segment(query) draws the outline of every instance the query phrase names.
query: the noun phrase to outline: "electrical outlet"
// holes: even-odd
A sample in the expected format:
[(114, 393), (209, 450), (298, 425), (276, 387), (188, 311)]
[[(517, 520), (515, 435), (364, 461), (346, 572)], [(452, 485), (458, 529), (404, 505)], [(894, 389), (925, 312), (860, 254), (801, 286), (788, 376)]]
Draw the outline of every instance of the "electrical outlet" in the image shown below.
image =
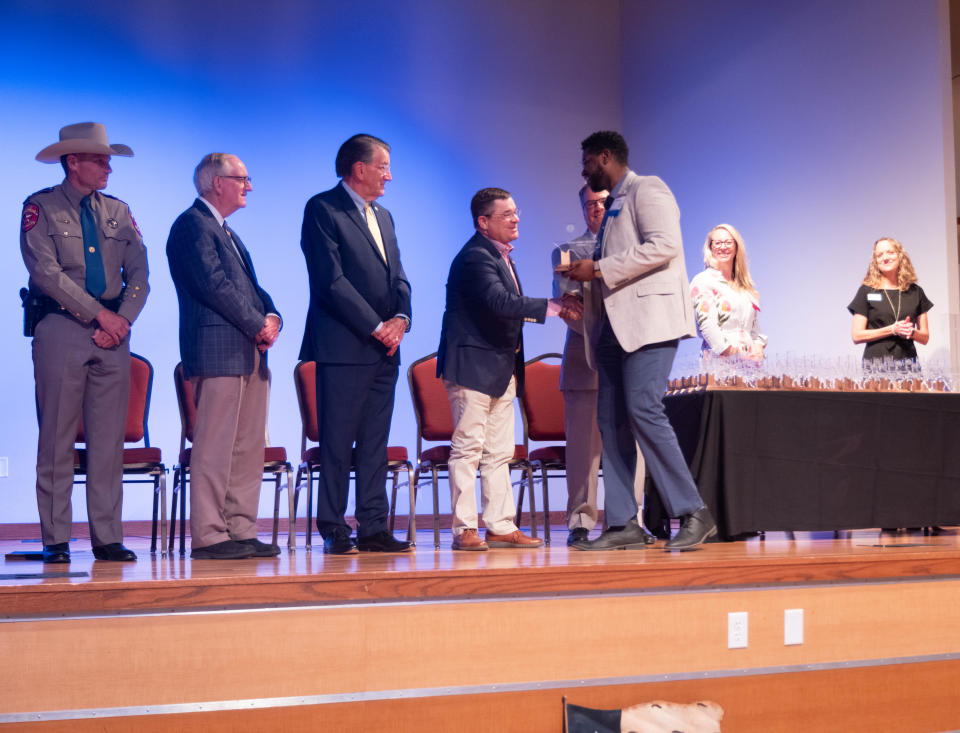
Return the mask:
[(799, 645), (803, 643), (803, 618), (804, 614), (803, 609), (784, 609), (784, 645)]
[(728, 615), (728, 649), (748, 648), (748, 612), (730, 612)]
[(4, 478), (9, 476), (9, 457), (0, 457), (0, 478)]

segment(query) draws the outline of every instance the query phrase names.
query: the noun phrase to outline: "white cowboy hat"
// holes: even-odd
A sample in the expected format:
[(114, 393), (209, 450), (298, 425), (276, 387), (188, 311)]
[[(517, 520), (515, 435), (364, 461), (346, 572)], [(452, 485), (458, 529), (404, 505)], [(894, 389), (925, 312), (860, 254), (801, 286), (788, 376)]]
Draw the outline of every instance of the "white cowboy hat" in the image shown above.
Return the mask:
[(60, 141), (45, 148), (36, 155), (36, 160), (46, 163), (54, 163), (59, 162), (61, 156), (68, 154), (87, 153), (133, 157), (133, 152), (131, 148), (122, 144), (109, 144), (104, 124), (89, 122), (69, 125), (60, 129)]

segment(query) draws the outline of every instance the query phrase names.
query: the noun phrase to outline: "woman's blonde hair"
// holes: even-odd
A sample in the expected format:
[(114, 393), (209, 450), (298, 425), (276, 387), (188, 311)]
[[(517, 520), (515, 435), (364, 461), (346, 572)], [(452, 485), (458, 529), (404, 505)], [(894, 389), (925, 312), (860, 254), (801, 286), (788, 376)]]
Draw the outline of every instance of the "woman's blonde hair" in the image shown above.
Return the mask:
[(872, 288), (879, 288), (882, 283), (882, 278), (876, 258), (876, 247), (882, 242), (889, 242), (897, 253), (900, 259), (898, 271), (898, 290), (905, 291), (918, 280), (912, 262), (899, 241), (890, 237), (882, 237), (873, 244), (871, 257), (867, 272), (863, 280), (862, 284)]
[(703, 250), (705, 266), (718, 269), (718, 264), (711, 250), (711, 238), (713, 233), (719, 230), (723, 230), (732, 237), (736, 244), (733, 266), (733, 285), (737, 288), (748, 292), (757, 300), (758, 294), (750, 275), (746, 250), (742, 237), (736, 228), (728, 224), (719, 224), (711, 229), (707, 234)]

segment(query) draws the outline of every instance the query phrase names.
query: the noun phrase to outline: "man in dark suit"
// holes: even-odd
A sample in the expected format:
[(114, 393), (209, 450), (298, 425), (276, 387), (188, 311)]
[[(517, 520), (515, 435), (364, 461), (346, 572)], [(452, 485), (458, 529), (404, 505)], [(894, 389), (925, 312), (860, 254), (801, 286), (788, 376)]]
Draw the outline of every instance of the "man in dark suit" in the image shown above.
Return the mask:
[[(455, 550), (485, 551), (490, 547), (520, 548), (539, 547), (543, 541), (524, 536), (514, 523), (515, 510), (508, 465), (514, 453), (514, 396), (522, 393), (524, 370), (522, 331), (524, 321), (544, 323), (546, 316), (563, 315), (578, 319), (580, 310), (575, 300), (567, 307), (564, 300), (524, 297), (509, 254), (518, 235), (519, 210), (507, 190), (486, 187), (475, 194), (470, 205), (476, 232), (455, 257), (449, 272), (436, 375), (442, 377), (447, 391), (454, 423), (449, 468)], [(486, 529), (485, 540), (479, 538), (475, 486), (478, 467), (481, 475), (482, 513)]]
[(256, 521), (262, 480), (269, 381), (266, 351), (276, 341), (282, 322), (270, 296), (259, 286), (250, 256), (239, 237), (226, 225), (225, 218), (246, 204), (246, 196), (253, 186), (242, 161), (233, 155), (215, 153), (205, 156), (195, 170), (194, 181), (199, 197), (172, 225), (167, 244), (167, 257), (179, 300), (180, 318), (180, 347), (184, 376), (192, 380), (196, 409), (191, 461), (191, 557), (195, 559), (233, 559), (253, 556), (267, 557), (279, 554), (279, 547), (256, 539)]
[[(410, 286), (401, 264), (392, 215), (374, 202), (383, 195), (386, 181), (390, 181), (390, 146), (369, 134), (351, 136), (339, 149), (334, 167), (341, 184), (308, 200), (305, 208), (301, 241), (310, 280), (310, 301), (300, 359), (316, 361), (316, 389), (321, 465), (317, 507), (317, 527), (324, 540), (326, 554), (352, 554), (358, 551), (399, 552), (410, 550), (409, 543), (396, 540), (387, 530), (388, 502), (386, 493), (387, 445), (399, 367), (399, 345), (411, 323)], [(345, 518), (350, 467), (355, 464), (357, 539), (354, 543)]]

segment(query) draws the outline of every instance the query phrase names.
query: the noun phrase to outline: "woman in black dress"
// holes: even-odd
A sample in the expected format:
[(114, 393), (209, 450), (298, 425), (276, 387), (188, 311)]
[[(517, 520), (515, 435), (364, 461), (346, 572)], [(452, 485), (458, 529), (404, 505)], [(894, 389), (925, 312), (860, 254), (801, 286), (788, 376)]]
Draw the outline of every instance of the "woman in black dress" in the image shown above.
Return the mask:
[(898, 240), (884, 237), (875, 243), (869, 267), (862, 284), (848, 308), (853, 316), (852, 337), (854, 343), (866, 343), (863, 360), (866, 367), (888, 358), (897, 361), (917, 361), (915, 342), (925, 344), (930, 340), (927, 313), (933, 306), (917, 283), (917, 277), (909, 257)]

